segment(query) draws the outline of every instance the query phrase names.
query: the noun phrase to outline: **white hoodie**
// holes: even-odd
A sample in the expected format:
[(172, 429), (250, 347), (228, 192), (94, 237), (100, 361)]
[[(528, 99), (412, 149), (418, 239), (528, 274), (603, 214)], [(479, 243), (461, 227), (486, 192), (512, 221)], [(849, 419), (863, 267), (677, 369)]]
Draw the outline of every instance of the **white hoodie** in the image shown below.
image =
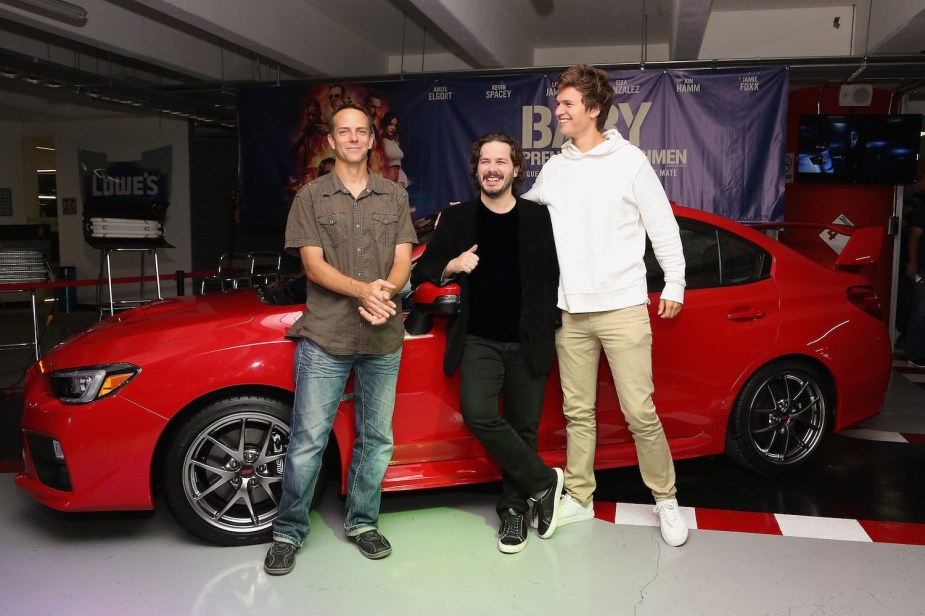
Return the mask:
[(584, 154), (569, 140), (543, 167), (532, 188), (522, 197), (547, 205), (550, 211), (561, 275), (558, 293), (558, 307), (571, 313), (608, 311), (648, 303), (646, 272), (644, 263), (645, 237), (648, 232), (657, 259), (665, 274), (665, 284), (661, 299), (683, 302), (685, 282), (685, 263), (678, 226), (663, 188), (654, 170), (641, 150), (627, 141), (613, 128), (603, 133), (604, 141)]

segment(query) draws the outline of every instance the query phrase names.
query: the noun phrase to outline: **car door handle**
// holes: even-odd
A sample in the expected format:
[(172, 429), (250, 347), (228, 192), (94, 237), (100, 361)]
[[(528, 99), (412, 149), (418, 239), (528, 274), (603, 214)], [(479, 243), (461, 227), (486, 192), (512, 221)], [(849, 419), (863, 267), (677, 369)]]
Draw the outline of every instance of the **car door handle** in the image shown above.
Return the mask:
[(750, 307), (741, 307), (728, 311), (726, 314), (727, 319), (735, 321), (754, 320), (760, 319), (766, 317), (765, 313), (762, 309)]

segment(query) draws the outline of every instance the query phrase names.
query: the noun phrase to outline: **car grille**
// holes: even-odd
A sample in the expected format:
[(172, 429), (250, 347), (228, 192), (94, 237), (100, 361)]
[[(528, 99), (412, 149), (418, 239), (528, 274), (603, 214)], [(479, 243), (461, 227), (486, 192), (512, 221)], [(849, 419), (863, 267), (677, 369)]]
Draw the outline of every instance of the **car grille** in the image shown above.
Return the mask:
[(26, 437), (32, 460), (40, 481), (51, 488), (62, 491), (71, 491), (72, 487), (65, 461), (56, 457), (54, 445), (55, 439), (45, 435), (34, 433), (27, 433)]

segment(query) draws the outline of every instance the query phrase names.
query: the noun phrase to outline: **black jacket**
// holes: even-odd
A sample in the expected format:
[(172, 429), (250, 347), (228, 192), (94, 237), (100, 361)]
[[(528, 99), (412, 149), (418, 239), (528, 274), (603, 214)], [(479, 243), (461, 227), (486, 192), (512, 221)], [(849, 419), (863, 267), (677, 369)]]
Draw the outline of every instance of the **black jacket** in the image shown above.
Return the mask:
[[(517, 197), (517, 205), (519, 236), (519, 253), (518, 258), (521, 282), (521, 310), (519, 332), (535, 374), (542, 374), (551, 370), (555, 349), (555, 330), (561, 323), (559, 310), (556, 305), (559, 271), (550, 217), (546, 206)], [(477, 211), (482, 206), (480, 198), (445, 209), (424, 253), (415, 265), (412, 275), (412, 285), (416, 286), (425, 280), (441, 285), (441, 275), (447, 263), (477, 243)], [(467, 274), (460, 274), (443, 283), (458, 282), (461, 293), (459, 311), (448, 325), (447, 344), (444, 359), (444, 372), (451, 375), (460, 364), (470, 311)]]

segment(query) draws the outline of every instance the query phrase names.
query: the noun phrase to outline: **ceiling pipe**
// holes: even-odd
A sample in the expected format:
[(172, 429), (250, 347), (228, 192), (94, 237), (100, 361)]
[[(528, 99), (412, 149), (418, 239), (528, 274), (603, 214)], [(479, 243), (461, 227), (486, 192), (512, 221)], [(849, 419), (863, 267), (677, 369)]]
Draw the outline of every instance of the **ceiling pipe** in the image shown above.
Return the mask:
[(65, 20), (77, 22), (86, 22), (87, 18), (87, 12), (83, 7), (61, 0), (16, 0), (12, 2), (4, 0), (8, 4), (17, 5)]
[(640, 69), (644, 70), (647, 59), (647, 24), (646, 5), (646, 1), (643, 0), (643, 5), (641, 27), (641, 38), (640, 61)]
[(847, 79), (847, 83), (851, 83), (860, 76), (863, 71), (867, 69), (867, 58), (865, 57), (860, 67)]

